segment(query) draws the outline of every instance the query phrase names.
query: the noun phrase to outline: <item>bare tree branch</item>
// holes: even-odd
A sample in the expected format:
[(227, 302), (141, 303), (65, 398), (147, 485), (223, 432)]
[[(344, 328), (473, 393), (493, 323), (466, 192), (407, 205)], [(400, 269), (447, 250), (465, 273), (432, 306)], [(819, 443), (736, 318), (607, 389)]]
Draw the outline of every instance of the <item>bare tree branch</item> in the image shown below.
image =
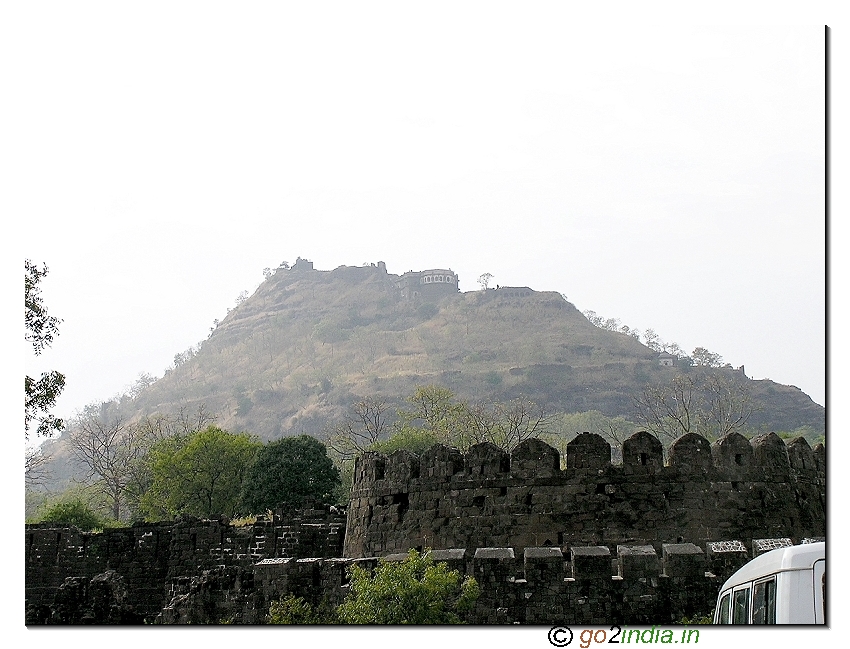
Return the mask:
[(695, 432), (709, 438), (720, 437), (743, 428), (756, 409), (747, 381), (725, 376), (721, 370), (706, 370), (677, 376), (667, 385), (648, 386), (633, 399), (638, 421), (650, 432), (671, 442), (687, 432)]
[(51, 457), (44, 455), (40, 448), (27, 448), (25, 456), (25, 484), (29, 487), (33, 487), (43, 485), (49, 477), (50, 472), (46, 465)]
[(144, 460), (153, 444), (168, 438), (187, 436), (204, 428), (214, 419), (202, 404), (195, 413), (182, 408), (176, 416), (157, 414), (146, 417), (138, 422), (127, 424), (121, 415), (111, 415), (108, 407), (90, 406), (71, 426), (70, 443), (76, 461), (87, 471), (86, 478), (100, 482), (108, 496), (113, 517), (119, 521), (124, 510), (129, 506), (135, 505), (150, 482), (150, 470)]
[(389, 430), (388, 416), (389, 408), (386, 402), (379, 398), (367, 397), (355, 403), (352, 407), (352, 414), (333, 427), (326, 436), (325, 443), (328, 449), (344, 462), (351, 460), (366, 451), (372, 445), (384, 437)]

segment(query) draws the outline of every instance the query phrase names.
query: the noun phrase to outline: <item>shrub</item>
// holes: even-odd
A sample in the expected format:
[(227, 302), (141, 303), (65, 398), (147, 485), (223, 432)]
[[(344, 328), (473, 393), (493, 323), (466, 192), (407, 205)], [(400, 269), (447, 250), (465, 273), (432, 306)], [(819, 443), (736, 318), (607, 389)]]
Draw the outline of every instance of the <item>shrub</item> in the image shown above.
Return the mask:
[(102, 518), (87, 505), (79, 500), (64, 502), (59, 502), (50, 507), (39, 517), (38, 522), (44, 522), (61, 523), (73, 525), (82, 531), (90, 531), (110, 526), (110, 522)]
[(318, 624), (326, 623), (319, 612), (301, 597), (296, 597), (290, 595), (284, 599), (272, 602), (267, 619), (268, 624), (282, 624), (295, 625)]
[(351, 589), (343, 604), (338, 607), (337, 616), (340, 622), (348, 624), (462, 624), (462, 616), (472, 608), (479, 595), (479, 587), (474, 578), (467, 577), (461, 582), (459, 571), (449, 569), (445, 563), (434, 563), (428, 551), (421, 555), (411, 548), (406, 559), (399, 562), (381, 562), (372, 574), (360, 567), (354, 565), (351, 570)]

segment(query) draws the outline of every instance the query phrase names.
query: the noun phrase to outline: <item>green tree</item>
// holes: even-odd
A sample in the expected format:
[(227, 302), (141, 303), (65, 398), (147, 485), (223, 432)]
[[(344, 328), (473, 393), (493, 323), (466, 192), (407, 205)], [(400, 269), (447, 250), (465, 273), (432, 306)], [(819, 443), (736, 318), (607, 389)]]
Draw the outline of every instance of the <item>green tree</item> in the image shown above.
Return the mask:
[(401, 432), (417, 428), (431, 435), (443, 443), (454, 446), (464, 451), (474, 444), (486, 441), (508, 451), (524, 440), (545, 433), (550, 422), (542, 408), (526, 397), (522, 397), (505, 402), (488, 402), (471, 403), (458, 398), (450, 389), (434, 385), (418, 387), (407, 400), (414, 408), (398, 412)]
[(653, 329), (649, 328), (644, 331), (644, 344), (651, 349), (657, 352), (663, 352), (663, 343), (660, 338)]
[(596, 410), (573, 413), (562, 413), (551, 418), (547, 432), (539, 436), (559, 451), (563, 462), (566, 461), (567, 446), (579, 433), (586, 432), (599, 434), (615, 447), (621, 447), (623, 442), (637, 430), (637, 425), (621, 416), (609, 417)]
[(427, 551), (421, 555), (411, 548), (406, 559), (399, 562), (381, 562), (372, 574), (356, 565), (351, 568), (351, 590), (343, 603), (337, 609), (338, 621), (345, 624), (461, 624), (465, 614), (472, 609), (479, 595), (479, 586), (473, 577), (467, 577), (462, 580), (458, 571), (449, 569), (445, 563), (435, 563)]
[(487, 441), (509, 451), (525, 439), (546, 433), (550, 424), (550, 418), (542, 408), (529, 399), (522, 397), (505, 402), (486, 402), (470, 403), (457, 397), (452, 390), (438, 385), (419, 386), (406, 400), (409, 407), (397, 409), (395, 422), (388, 426), (387, 406), (383, 401), (366, 398), (354, 406), (356, 417), (350, 417), (335, 427), (327, 442), (329, 448), (343, 465), (366, 451), (388, 453), (402, 449), (419, 453), (439, 442), (465, 451), (474, 444)]
[(458, 399), (452, 390), (438, 385), (419, 386), (406, 400), (412, 406), (408, 409), (399, 409), (397, 430), (402, 431), (416, 429), (426, 432), (443, 443), (452, 444), (459, 435), (475, 427), (475, 419), (467, 403)]
[(475, 418), (474, 435), (470, 436), (472, 442), (488, 441), (509, 452), (524, 440), (544, 435), (548, 432), (551, 420), (542, 407), (526, 397), (519, 397), (506, 402), (495, 402), (489, 405), (481, 405), (471, 408)]
[[(39, 380), (25, 374), (25, 435), (27, 439), (31, 424), (37, 422), (36, 435), (49, 436), (63, 428), (65, 424), (62, 420), (49, 413), (66, 384), (64, 375), (56, 371), (41, 373)], [(25, 263), (25, 340), (31, 343), (35, 354), (39, 355), (52, 344), (54, 336), (58, 334), (58, 326), (62, 320), (48, 314), (42, 298), (39, 283), (48, 272), (47, 266), (43, 264), (41, 268), (26, 258)]]
[(260, 512), (282, 506), (299, 507), (311, 499), (326, 503), (331, 501), (334, 493), (340, 484), (340, 472), (328, 456), (326, 447), (316, 439), (308, 435), (300, 435), (271, 442), (259, 449), (255, 460), (247, 472), (242, 494), (242, 507), (245, 512)]
[(152, 479), (151, 485), (140, 499), (140, 510), (148, 520), (159, 520), (185, 514), (205, 517), (220, 514), (232, 517), (237, 513), (239, 498), (248, 470), (261, 444), (247, 433), (233, 434), (212, 425), (187, 437), (168, 438), (156, 443), (151, 449), (149, 463)]
[(405, 450), (414, 453), (420, 454), (429, 449), (433, 446), (444, 441), (431, 432), (409, 427), (398, 431), (389, 438), (375, 443), (370, 446), (369, 450), (388, 455), (399, 450)]

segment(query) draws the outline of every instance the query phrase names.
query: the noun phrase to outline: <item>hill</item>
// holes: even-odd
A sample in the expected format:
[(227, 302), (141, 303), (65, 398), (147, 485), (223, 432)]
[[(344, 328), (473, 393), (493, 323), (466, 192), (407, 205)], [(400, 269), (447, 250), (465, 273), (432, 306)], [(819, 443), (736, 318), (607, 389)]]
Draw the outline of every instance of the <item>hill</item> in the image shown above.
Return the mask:
[[(451, 270), (391, 275), (383, 264), (358, 267), (343, 266), (330, 271), (316, 270), (302, 259), (291, 268), (280, 268), (218, 325), (207, 340), (178, 358), (174, 368), (138, 394), (128, 407), (133, 416), (173, 411), (177, 405), (192, 407), (203, 404), (218, 416), (218, 424), (231, 430), (248, 430), (266, 439), (302, 432), (316, 433), (348, 412), (351, 403), (364, 396), (377, 396), (398, 404), (419, 385), (434, 383), (444, 385), (463, 398), (505, 400), (524, 394), (544, 406), (547, 412), (576, 412), (597, 410), (609, 416), (633, 417), (632, 396), (648, 384), (669, 381), (680, 369), (660, 366), (657, 353), (630, 335), (598, 328), (559, 293), (535, 291), (527, 287), (507, 287), (460, 293), (456, 281), (424, 284), (427, 274), (450, 279)], [(772, 430), (790, 430), (807, 425), (819, 432), (824, 431), (824, 409), (796, 388), (766, 381), (749, 381), (754, 396), (762, 405), (749, 424)]]

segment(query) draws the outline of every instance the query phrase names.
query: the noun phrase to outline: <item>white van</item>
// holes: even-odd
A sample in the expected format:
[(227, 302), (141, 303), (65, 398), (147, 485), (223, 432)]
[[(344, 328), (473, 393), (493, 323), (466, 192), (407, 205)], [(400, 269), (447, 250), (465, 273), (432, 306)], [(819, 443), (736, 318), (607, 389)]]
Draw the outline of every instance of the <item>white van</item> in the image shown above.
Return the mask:
[(735, 572), (724, 584), (720, 591), (714, 617), (714, 624), (825, 624), (825, 542), (817, 542), (772, 550), (757, 557)]

